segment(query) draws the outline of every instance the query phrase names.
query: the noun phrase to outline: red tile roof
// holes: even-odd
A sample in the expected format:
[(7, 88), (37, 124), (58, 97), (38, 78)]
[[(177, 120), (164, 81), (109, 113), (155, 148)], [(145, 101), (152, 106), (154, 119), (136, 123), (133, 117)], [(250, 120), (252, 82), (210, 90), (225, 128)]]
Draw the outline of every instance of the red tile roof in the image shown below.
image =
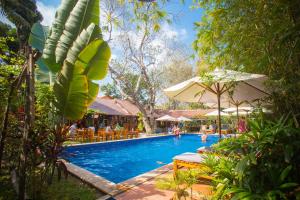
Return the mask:
[(90, 108), (98, 111), (101, 113), (109, 115), (113, 115), (132, 116), (136, 116), (139, 111), (139, 109), (133, 104), (126, 100), (114, 99), (110, 97), (106, 96), (102, 97), (97, 97), (96, 99), (90, 107)]
[[(137, 116), (139, 110), (136, 105), (133, 104), (127, 100), (115, 99), (111, 97), (107, 96), (102, 96), (104, 97), (97, 97), (96, 99), (90, 107), (92, 109), (96, 110), (101, 113), (108, 115), (112, 115), (131, 116)], [(161, 117), (161, 116), (165, 115), (169, 115), (176, 118), (182, 116), (189, 118), (199, 118), (203, 117), (206, 113), (213, 111), (213, 109), (207, 109), (185, 110), (168, 110), (156, 109), (155, 112), (155, 118)]]

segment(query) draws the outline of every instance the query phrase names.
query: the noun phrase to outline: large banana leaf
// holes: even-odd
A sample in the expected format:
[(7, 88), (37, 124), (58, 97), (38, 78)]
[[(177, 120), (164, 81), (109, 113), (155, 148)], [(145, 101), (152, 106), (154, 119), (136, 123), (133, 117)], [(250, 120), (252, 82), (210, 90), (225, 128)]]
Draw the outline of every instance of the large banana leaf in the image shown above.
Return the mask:
[(63, 0), (63, 1), (56, 14), (56, 17), (47, 40), (46, 43), (43, 55), (44, 62), (48, 65), (51, 71), (56, 72), (60, 70), (63, 63), (67, 56), (68, 52), (72, 45), (75, 40), (80, 34), (85, 29), (93, 22), (97, 27), (94, 31), (94, 35), (97, 35), (97, 37), (101, 37), (100, 30), (98, 27), (99, 23), (99, 0)]
[(66, 59), (69, 62), (73, 64), (75, 64), (75, 60), (76, 61), (79, 54), (90, 42), (96, 38), (97, 38), (99, 31), (99, 27), (97, 26), (93, 23), (92, 23), (86, 28), (88, 29), (83, 29), (79, 36), (76, 39), (73, 43), (71, 48), (68, 51)]
[(99, 85), (92, 80), (99, 80), (105, 77), (107, 73), (108, 64), (110, 57), (110, 50), (106, 42), (102, 40), (101, 32), (99, 26), (99, 0), (63, 0), (61, 5), (56, 14), (55, 20), (49, 34), (44, 48), (41, 63), (45, 65), (53, 72), (57, 72), (57, 79), (54, 85), (54, 92), (57, 100), (56, 105), (62, 116), (67, 119), (74, 120), (81, 119), (89, 106), (96, 97), (99, 91)]
[(56, 83), (54, 85), (54, 92), (57, 100), (56, 105), (60, 113), (63, 117), (67, 119), (74, 120), (81, 119), (85, 113), (88, 105), (88, 81), (85, 75), (78, 74), (76, 68), (72, 64), (65, 61), (61, 72), (58, 74)]
[(64, 27), (65, 23), (68, 18), (70, 13), (74, 6), (77, 1), (78, 0), (62, 0), (61, 4), (57, 11), (55, 15), (55, 19), (50, 30), (49, 36), (48, 37), (46, 41), (45, 48), (44, 47), (42, 58), (47, 65), (50, 70), (54, 72), (58, 72), (60, 70), (62, 63), (56, 63), (55, 58), (55, 51), (57, 44), (58, 41), (64, 29)]
[(95, 80), (99, 80), (103, 79), (106, 75), (108, 70), (108, 63), (110, 59), (111, 54), (110, 49), (107, 43), (101, 39), (97, 39), (89, 44), (79, 55), (75, 65), (80, 65), (83, 69), (84, 67), (84, 72), (88, 77), (88, 79)]
[(89, 105), (94, 101), (97, 96), (99, 92), (99, 86), (98, 84), (91, 81), (89, 81), (88, 84), (88, 99), (87, 104)]
[[(39, 23), (35, 23), (32, 27), (28, 42), (32, 47), (36, 49), (40, 52), (43, 53), (43, 51), (46, 39), (49, 32), (49, 28), (46, 26), (44, 26)], [(49, 71), (47, 66), (42, 58), (39, 58), (36, 63), (40, 69), (44, 72), (48, 73)]]

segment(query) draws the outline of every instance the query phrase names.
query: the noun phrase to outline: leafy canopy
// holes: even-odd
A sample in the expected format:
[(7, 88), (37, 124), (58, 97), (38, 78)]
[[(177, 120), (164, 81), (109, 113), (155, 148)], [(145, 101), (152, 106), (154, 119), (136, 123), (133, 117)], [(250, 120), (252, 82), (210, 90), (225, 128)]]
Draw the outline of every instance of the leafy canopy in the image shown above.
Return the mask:
[(299, 60), (300, 45), (299, 41), (300, 19), (300, 15), (299, 6), (299, 1), (279, 1), (273, 0), (269, 1), (251, 0), (240, 1), (238, 0), (227, 0), (223, 1), (211, 0), (198, 0), (196, 5), (204, 8), (205, 13), (201, 21), (194, 23), (198, 32), (197, 39), (194, 43), (194, 47), (198, 54), (201, 61), (201, 67), (205, 68), (207, 66), (212, 68), (221, 67), (236, 69), (252, 73), (259, 73), (266, 74), (270, 79), (269, 85), (274, 91), (272, 95), (274, 104), (274, 109), (280, 113), (287, 113), (291, 111), (299, 122), (300, 104), (300, 95), (295, 91), (299, 91), (300, 71)]

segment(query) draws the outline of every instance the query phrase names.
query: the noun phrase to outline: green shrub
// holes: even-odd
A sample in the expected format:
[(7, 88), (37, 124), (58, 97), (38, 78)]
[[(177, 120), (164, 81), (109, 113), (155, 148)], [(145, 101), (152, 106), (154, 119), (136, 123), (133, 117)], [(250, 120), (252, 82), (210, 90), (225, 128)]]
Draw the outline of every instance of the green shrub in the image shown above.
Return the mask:
[(300, 184), (300, 128), (294, 128), (292, 123), (286, 119), (282, 118), (276, 122), (260, 119), (254, 120), (249, 122), (251, 131), (237, 138), (232, 138), (226, 139), (215, 145), (214, 148), (221, 157), (206, 159), (206, 165), (210, 167), (214, 173), (215, 199), (281, 199), (300, 199), (300, 192), (299, 188)]

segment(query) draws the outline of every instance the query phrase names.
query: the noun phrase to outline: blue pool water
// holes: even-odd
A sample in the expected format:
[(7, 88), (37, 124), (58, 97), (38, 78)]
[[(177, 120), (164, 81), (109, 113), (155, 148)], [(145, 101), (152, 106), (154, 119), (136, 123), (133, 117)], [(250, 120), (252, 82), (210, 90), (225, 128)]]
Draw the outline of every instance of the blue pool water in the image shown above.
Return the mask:
[(68, 147), (66, 149), (67, 160), (76, 165), (88, 170), (93, 173), (103, 177), (113, 182), (118, 183), (159, 167), (165, 164), (172, 162), (172, 158), (177, 155), (186, 152), (196, 152), (196, 149), (202, 146), (209, 146), (218, 141), (218, 136), (208, 136), (207, 142), (203, 143), (199, 135), (190, 134), (180, 135), (180, 138), (173, 136), (164, 136), (160, 137), (131, 140), (107, 143), (93, 144)]

